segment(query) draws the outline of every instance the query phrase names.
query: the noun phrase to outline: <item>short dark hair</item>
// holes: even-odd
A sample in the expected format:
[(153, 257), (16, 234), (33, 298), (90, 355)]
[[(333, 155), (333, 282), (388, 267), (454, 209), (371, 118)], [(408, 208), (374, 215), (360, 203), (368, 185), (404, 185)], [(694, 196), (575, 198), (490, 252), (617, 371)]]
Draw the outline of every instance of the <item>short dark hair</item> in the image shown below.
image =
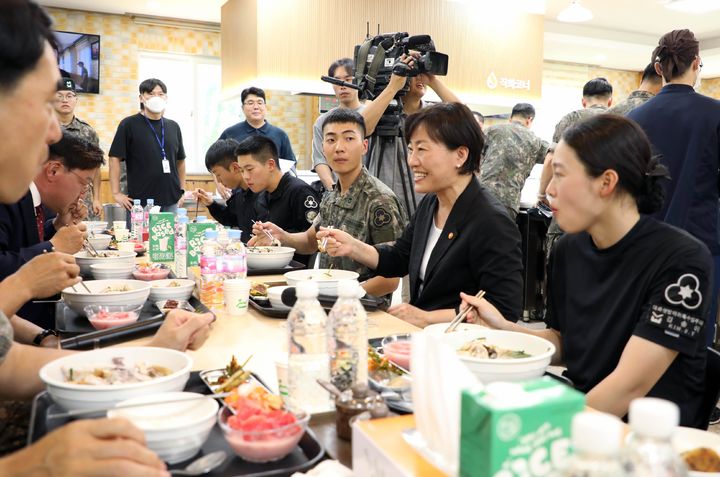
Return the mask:
[(351, 123), (357, 125), (360, 129), (363, 139), (366, 135), (366, 128), (363, 116), (355, 110), (347, 108), (342, 108), (338, 107), (328, 112), (327, 116), (323, 119), (322, 130), (324, 134), (325, 125), (340, 123)]
[(439, 103), (425, 108), (407, 117), (406, 126), (405, 138), (409, 143), (414, 133), (422, 125), (432, 140), (443, 144), (452, 151), (464, 145), (469, 151), (468, 158), (459, 170), (460, 174), (472, 174), (478, 171), (485, 142), (484, 134), (469, 108), (463, 104), (451, 102), (452, 103)]
[(690, 67), (696, 56), (699, 56), (699, 43), (693, 32), (687, 29), (674, 30), (662, 36), (659, 41), (658, 46), (653, 50), (651, 61), (653, 63), (659, 63), (664, 79), (668, 82), (675, 78), (684, 74)]
[(607, 79), (602, 77), (598, 77), (591, 80), (586, 83), (583, 88), (583, 97), (592, 97), (607, 98), (612, 96), (613, 90), (612, 86)]
[(485, 120), (485, 118), (483, 114), (477, 111), (472, 111), (472, 113), (475, 117), (480, 123), (484, 124)]
[(147, 93), (151, 93), (158, 86), (160, 86), (163, 92), (163, 93), (167, 94), (167, 88), (164, 82), (156, 78), (150, 78), (141, 82), (139, 86), (139, 94)]
[(263, 99), (266, 103), (266, 96), (264, 90), (260, 88), (256, 87), (251, 87), (244, 89), (241, 93), (241, 103), (244, 103), (247, 97), (251, 94)]
[(648, 81), (654, 83), (659, 83), (662, 81), (662, 77), (656, 72), (654, 63), (651, 63), (647, 65), (642, 74), (641, 81), (642, 82)]
[(0, 3), (0, 43), (2, 47), (0, 51), (0, 87), (5, 93), (14, 89), (25, 74), (34, 69), (44, 52), (46, 41), (56, 50), (57, 48), (56, 41), (50, 28), (52, 23), (46, 12), (34, 2), (26, 0), (5, 0)]
[(596, 178), (610, 168), (617, 173), (619, 178), (618, 187), (631, 195), (635, 200), (640, 213), (649, 214), (659, 210), (663, 204), (664, 191), (661, 181), (668, 178), (667, 171), (652, 154), (651, 144), (642, 128), (635, 122), (622, 116), (613, 114), (597, 114), (566, 129), (561, 139), (574, 150), (589, 175)]
[(213, 167), (220, 166), (229, 170), (230, 166), (233, 162), (237, 162), (237, 158), (235, 152), (239, 144), (235, 139), (219, 139), (210, 146), (206, 153), (205, 160), (205, 164), (208, 171), (211, 171)]
[(265, 165), (269, 159), (274, 159), (279, 168), (278, 157), (278, 149), (274, 141), (267, 137), (259, 135), (251, 135), (239, 143), (235, 150), (235, 156), (237, 157), (243, 155), (251, 155), (253, 159)]
[(354, 74), (353, 73), (354, 67), (354, 63), (352, 59), (348, 58), (342, 58), (333, 62), (330, 66), (328, 70), (328, 76), (333, 77), (337, 68), (341, 67), (345, 68), (350, 75)]
[(526, 119), (534, 119), (536, 114), (535, 108), (531, 104), (527, 103), (517, 103), (513, 108), (511, 114), (511, 118), (515, 116), (520, 116)]
[(49, 156), (51, 160), (57, 160), (63, 164), (68, 170), (91, 170), (100, 167), (104, 164), (104, 154), (102, 149), (79, 134), (72, 131), (64, 130), (61, 139), (57, 142), (49, 146)]

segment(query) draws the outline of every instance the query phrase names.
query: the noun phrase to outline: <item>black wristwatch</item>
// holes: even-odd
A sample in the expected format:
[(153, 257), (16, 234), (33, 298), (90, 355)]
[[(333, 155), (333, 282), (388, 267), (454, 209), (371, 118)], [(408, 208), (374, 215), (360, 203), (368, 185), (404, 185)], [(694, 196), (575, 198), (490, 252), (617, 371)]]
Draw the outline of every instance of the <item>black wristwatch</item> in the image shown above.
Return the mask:
[(59, 334), (56, 330), (52, 329), (44, 329), (34, 337), (33, 342), (34, 345), (40, 346), (43, 340), (49, 336), (52, 335), (57, 337)]

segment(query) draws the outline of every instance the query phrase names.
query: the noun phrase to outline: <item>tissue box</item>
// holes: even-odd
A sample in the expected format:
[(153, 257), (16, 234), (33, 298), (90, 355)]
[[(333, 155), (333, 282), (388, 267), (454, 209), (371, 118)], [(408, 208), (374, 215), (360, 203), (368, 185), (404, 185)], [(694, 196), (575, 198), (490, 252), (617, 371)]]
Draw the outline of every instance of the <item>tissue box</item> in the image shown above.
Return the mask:
[(492, 383), (483, 388), (471, 388), (462, 392), (461, 405), (460, 475), (464, 477), (535, 477), (550, 476), (557, 465), (565, 461), (570, 451), (570, 431), (572, 417), (585, 409), (585, 395), (551, 378), (546, 377), (522, 383)]
[(363, 421), (359, 421), (353, 425), (352, 448), (352, 466), (354, 475), (361, 476), (384, 477), (445, 477), (445, 475), (420, 456), (403, 440), (402, 431), (406, 429), (411, 429), (415, 427), (414, 417), (410, 415)]

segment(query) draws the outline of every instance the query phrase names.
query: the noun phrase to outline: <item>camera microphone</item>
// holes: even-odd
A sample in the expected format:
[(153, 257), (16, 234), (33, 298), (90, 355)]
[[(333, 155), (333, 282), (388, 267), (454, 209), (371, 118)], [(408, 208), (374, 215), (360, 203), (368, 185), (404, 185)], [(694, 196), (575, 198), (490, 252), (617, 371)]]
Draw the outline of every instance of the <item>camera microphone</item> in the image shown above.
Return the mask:
[(330, 83), (339, 86), (344, 86), (351, 89), (360, 90), (361, 88), (353, 83), (346, 82), (339, 79), (323, 75), (323, 76), (320, 77), (322, 81)]

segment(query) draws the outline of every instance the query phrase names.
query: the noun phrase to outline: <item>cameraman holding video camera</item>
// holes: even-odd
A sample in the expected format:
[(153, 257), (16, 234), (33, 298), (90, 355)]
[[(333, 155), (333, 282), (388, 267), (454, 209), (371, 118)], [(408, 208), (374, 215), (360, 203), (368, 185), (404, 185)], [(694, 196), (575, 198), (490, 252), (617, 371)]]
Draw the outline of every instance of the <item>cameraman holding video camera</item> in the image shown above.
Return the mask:
[[(460, 102), (459, 98), (435, 75), (428, 73), (422, 73), (412, 77), (402, 76), (393, 72), (388, 85), (378, 97), (370, 103), (366, 103), (366, 107), (361, 112), (365, 120), (368, 135), (373, 134), (375, 127), (390, 103), (409, 81), (409, 88), (403, 99), (403, 112), (407, 115), (413, 114), (429, 104), (422, 100), (426, 92), (426, 86), (430, 87), (440, 98), (442, 102)], [(415, 59), (420, 57), (420, 53), (412, 51), (410, 55), (403, 55), (400, 60), (411, 69), (415, 66)]]

